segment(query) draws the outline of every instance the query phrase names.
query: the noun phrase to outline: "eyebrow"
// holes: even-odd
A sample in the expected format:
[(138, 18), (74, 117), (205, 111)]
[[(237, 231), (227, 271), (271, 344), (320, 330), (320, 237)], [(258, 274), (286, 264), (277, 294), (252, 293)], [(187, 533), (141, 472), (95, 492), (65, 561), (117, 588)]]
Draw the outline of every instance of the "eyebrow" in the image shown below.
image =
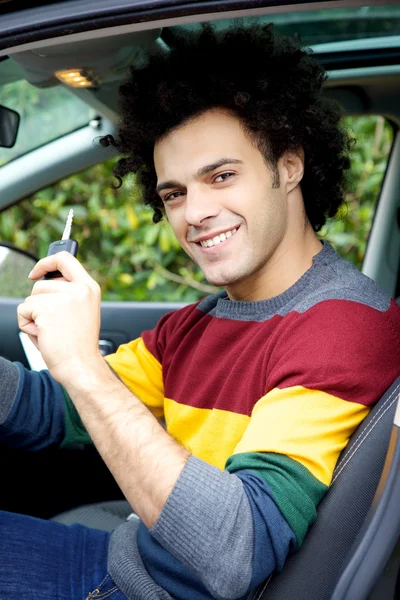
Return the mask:
[[(210, 164), (206, 165), (202, 167), (194, 174), (194, 178), (198, 179), (222, 166), (226, 164), (243, 164), (242, 160), (232, 158), (224, 157)], [(156, 190), (159, 194), (162, 190), (169, 189), (176, 187), (184, 187), (178, 181), (174, 180), (163, 182), (157, 185)]]

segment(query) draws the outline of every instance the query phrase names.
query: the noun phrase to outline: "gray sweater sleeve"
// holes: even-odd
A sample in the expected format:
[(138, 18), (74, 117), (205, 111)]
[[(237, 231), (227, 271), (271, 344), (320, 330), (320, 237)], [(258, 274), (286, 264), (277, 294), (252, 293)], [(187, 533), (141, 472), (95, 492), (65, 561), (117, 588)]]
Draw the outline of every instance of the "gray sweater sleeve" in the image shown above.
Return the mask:
[(20, 371), (17, 365), (1, 357), (0, 358), (0, 426), (4, 423), (8, 417), (16, 397), (19, 386), (20, 376)]
[(2, 444), (32, 450), (38, 450), (54, 444), (59, 445), (65, 436), (65, 422), (64, 395), (62, 386), (52, 378), (47, 369), (39, 372), (28, 370), (19, 362), (14, 363), (0, 357), (0, 439)]
[(158, 542), (193, 572), (203, 582), (215, 599), (242, 597), (248, 590), (252, 574), (253, 540), (253, 519), (250, 505), (241, 480), (237, 477), (210, 465), (195, 457), (191, 456), (172, 491), (158, 520), (150, 532)]

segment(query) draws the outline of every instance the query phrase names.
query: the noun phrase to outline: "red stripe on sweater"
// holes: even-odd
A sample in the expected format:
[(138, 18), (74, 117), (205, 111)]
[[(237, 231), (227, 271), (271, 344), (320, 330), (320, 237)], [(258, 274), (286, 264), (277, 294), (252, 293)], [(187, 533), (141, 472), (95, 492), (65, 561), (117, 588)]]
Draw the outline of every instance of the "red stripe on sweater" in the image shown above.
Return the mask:
[(165, 317), (154, 331), (143, 334), (146, 346), (158, 360), (162, 360), (165, 391), (165, 396), (180, 403), (200, 408), (227, 410), (237, 413), (250, 415), (254, 404), (271, 389), (298, 386), (320, 390), (346, 400), (366, 405), (374, 404), (400, 373), (400, 309), (393, 303), (385, 313), (356, 302), (343, 300), (326, 300), (300, 314), (293, 311), (284, 317), (276, 316), (264, 322), (247, 322), (222, 319), (206, 315), (192, 305)]

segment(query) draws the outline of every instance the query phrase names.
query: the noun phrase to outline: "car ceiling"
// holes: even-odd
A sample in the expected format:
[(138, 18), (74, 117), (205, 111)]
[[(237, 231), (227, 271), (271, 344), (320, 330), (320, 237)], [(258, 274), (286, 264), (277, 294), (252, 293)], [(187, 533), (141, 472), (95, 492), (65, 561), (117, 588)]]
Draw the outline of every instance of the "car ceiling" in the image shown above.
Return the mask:
[[(71, 89), (71, 91), (108, 118), (116, 121), (116, 106), (119, 86), (126, 76), (130, 65), (139, 65), (146, 53), (152, 53), (161, 46), (166, 49), (173, 46), (178, 27), (155, 28), (145, 31), (136, 31), (96, 38), (92, 34), (89, 39), (68, 43), (62, 37), (59, 44), (54, 38), (51, 45), (37, 43), (34, 48), (21, 51), (14, 47), (9, 60), (13, 65), (11, 69), (1, 69), (4, 64), (0, 63), (0, 85), (14, 78), (20, 78), (21, 74), (32, 84), (40, 88), (61, 85), (54, 75), (54, 71), (81, 67), (94, 70), (101, 82), (95, 89)], [(336, 44), (320, 44), (312, 47), (316, 57), (328, 71), (330, 76), (326, 86), (326, 93), (338, 99), (349, 114), (381, 114), (400, 124), (400, 105), (398, 101), (400, 89), (400, 34), (400, 6), (393, 18), (390, 30), (385, 32), (385, 37), (372, 37), (379, 28), (373, 19), (366, 20), (365, 34), (367, 41), (359, 39), (346, 46), (346, 33), (342, 32)], [(296, 27), (293, 14), (289, 13), (276, 23), (277, 29), (289, 32)], [(318, 37), (307, 34), (307, 19), (302, 16), (299, 26), (307, 42), (318, 41)], [(317, 21), (314, 16), (314, 31), (318, 30), (318, 26), (323, 20)], [(216, 27), (221, 27), (222, 20), (216, 22)], [(355, 25), (346, 25), (348, 32)], [(370, 21), (376, 24), (368, 29)], [(313, 11), (322, 15), (322, 11)]]

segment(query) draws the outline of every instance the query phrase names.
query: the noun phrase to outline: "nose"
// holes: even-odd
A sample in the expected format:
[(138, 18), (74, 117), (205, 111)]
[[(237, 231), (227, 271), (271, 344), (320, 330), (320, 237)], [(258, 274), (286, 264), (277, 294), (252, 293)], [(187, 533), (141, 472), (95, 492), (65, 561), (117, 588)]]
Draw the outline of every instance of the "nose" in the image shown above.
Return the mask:
[(220, 213), (220, 208), (214, 197), (205, 190), (197, 189), (198, 188), (189, 190), (188, 188), (187, 193), (185, 207), (185, 219), (188, 225), (199, 227), (208, 219), (216, 217)]

